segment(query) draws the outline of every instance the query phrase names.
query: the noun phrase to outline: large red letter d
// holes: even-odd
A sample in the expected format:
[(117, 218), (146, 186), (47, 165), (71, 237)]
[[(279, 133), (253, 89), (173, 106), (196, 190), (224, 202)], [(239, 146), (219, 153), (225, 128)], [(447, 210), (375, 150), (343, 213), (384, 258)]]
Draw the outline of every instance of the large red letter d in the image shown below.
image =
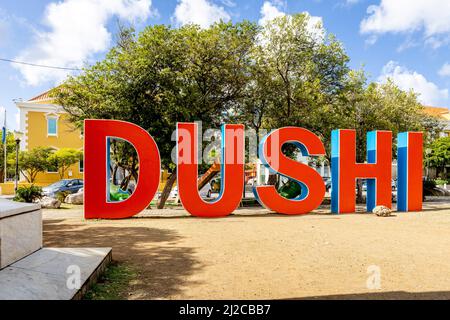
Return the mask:
[[(94, 219), (98, 218), (117, 219), (132, 217), (146, 208), (151, 201), (158, 189), (160, 177), (160, 157), (158, 148), (153, 138), (144, 130), (138, 126), (127, 122), (111, 120), (85, 120), (85, 146), (84, 150), (85, 166), (84, 206), (86, 219)], [(109, 195), (109, 142), (109, 138), (117, 138), (127, 141), (133, 145), (137, 152), (139, 160), (139, 178), (134, 192), (127, 200), (120, 202), (109, 202)]]

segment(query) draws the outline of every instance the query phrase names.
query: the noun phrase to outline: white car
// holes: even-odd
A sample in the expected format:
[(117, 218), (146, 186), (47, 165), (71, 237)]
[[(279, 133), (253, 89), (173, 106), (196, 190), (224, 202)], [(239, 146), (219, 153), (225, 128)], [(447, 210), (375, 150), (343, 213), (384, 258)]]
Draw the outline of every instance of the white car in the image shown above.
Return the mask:
[[(210, 183), (209, 182), (199, 191), (199, 195), (203, 198), (211, 198), (212, 192), (212, 188)], [(178, 188), (176, 185), (172, 190), (169, 196), (169, 198), (176, 198), (178, 195)]]

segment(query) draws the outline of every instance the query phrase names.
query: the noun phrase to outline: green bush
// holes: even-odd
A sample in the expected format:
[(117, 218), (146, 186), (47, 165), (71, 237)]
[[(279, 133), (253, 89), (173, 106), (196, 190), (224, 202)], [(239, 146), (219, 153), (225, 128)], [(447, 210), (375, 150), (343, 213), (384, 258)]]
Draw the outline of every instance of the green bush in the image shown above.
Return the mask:
[(437, 186), (438, 185), (443, 185), (448, 183), (447, 180), (441, 179), (438, 179), (434, 180)]
[(14, 198), (14, 201), (21, 202), (32, 203), (39, 199), (43, 198), (42, 188), (34, 185), (30, 185), (32, 186), (25, 186), (19, 187)]
[(436, 182), (433, 180), (423, 180), (423, 195), (426, 196), (431, 196), (433, 195), (433, 191), (436, 187)]
[(71, 195), (71, 192), (67, 191), (63, 191), (59, 192), (55, 194), (55, 198), (61, 202), (62, 203), (64, 203), (66, 198), (70, 193)]
[(436, 183), (435, 180), (424, 180), (423, 183), (424, 188), (427, 189), (433, 189), (436, 187)]

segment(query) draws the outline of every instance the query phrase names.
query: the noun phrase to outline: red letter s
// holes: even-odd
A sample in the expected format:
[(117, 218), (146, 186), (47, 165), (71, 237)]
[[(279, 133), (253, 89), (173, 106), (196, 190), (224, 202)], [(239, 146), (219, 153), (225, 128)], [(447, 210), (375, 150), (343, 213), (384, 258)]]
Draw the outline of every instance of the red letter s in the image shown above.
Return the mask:
[(281, 149), (284, 144), (288, 143), (292, 143), (299, 147), (304, 156), (311, 155), (325, 155), (325, 149), (319, 137), (308, 130), (296, 127), (285, 127), (272, 132), (261, 141), (259, 155), (261, 161), (274, 172), (282, 175), (294, 181), (299, 184), (302, 190), (300, 196), (295, 199), (287, 199), (281, 196), (277, 191), (275, 186), (259, 186), (254, 188), (254, 192), (255, 196), (261, 204), (269, 209), (283, 214), (296, 215), (307, 213), (317, 208), (321, 203), (325, 194), (325, 186), (321, 177), (315, 170), (284, 155)]

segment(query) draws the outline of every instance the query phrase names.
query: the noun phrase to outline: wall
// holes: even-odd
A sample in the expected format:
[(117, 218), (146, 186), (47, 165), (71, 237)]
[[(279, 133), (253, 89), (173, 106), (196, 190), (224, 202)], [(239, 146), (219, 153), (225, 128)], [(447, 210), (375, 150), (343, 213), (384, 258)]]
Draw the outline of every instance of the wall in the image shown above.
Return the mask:
[[(83, 146), (83, 142), (80, 131), (74, 128), (71, 123), (68, 122), (67, 115), (62, 113), (52, 113), (50, 114), (58, 116), (57, 136), (47, 136), (47, 112), (28, 111), (26, 114), (25, 126), (26, 126), (25, 132), (27, 133), (27, 142), (26, 149), (29, 150), (39, 146), (50, 147), (57, 149), (64, 148), (72, 148), (82, 150)], [(47, 172), (37, 174), (36, 182), (42, 184), (47, 185), (60, 180), (61, 178), (59, 173), (51, 173)], [(64, 179), (74, 178), (79, 179), (83, 179), (83, 173), (80, 172), (79, 163), (75, 163), (65, 174)]]
[[(15, 194), (14, 189), (15, 186), (14, 182), (10, 182), (6, 183), (0, 183), (0, 195), (13, 195)], [(21, 183), (23, 182), (19, 183), (19, 187), (24, 186), (29, 186), (32, 184), (26, 183)], [(42, 187), (46, 186), (44, 185), (46, 184), (39, 183), (35, 183), (34, 185)]]

